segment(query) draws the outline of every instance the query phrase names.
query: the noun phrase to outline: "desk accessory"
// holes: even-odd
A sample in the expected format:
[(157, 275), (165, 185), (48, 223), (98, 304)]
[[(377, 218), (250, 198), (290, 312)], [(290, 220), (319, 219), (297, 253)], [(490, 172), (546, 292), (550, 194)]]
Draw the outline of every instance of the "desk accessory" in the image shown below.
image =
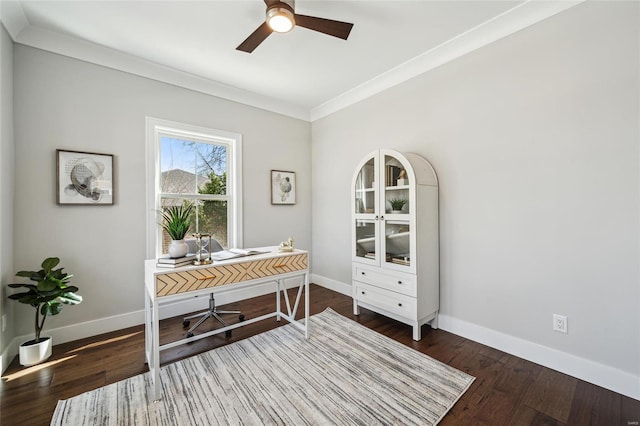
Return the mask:
[(290, 236), (287, 241), (283, 242), (280, 243), (279, 247), (279, 251), (282, 252), (292, 252), (294, 249), (294, 239)]
[[(211, 235), (207, 233), (195, 233), (191, 235), (196, 239), (196, 247), (197, 251), (196, 254), (196, 258), (193, 263), (195, 265), (204, 265), (212, 263), (211, 250)], [(208, 253), (203, 253), (207, 256), (203, 256), (202, 250), (208, 245)], [(204, 238), (208, 238), (205, 242)]]

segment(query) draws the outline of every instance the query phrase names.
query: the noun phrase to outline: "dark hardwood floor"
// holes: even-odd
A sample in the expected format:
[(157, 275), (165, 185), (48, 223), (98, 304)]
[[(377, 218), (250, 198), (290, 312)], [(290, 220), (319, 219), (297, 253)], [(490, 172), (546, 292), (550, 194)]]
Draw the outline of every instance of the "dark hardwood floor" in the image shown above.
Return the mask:
[[(621, 426), (638, 425), (640, 420), (640, 402), (616, 393), (441, 330), (432, 330), (426, 325), (423, 329), (423, 339), (419, 342), (412, 341), (411, 327), (363, 309), (359, 317), (353, 316), (351, 298), (312, 284), (311, 289), (311, 315), (320, 312), (328, 307), (378, 332), (476, 377), (472, 385), (442, 421), (440, 425), (586, 425)], [(68, 398), (147, 371), (144, 359), (144, 326), (137, 326), (115, 332), (54, 346), (53, 355), (45, 364), (22, 369), (16, 358), (4, 374), (0, 386), (0, 425), (48, 425), (58, 400)], [(248, 337), (286, 323), (267, 320), (234, 330), (231, 338), (219, 335), (161, 352), (162, 365)], [(220, 307), (230, 309), (241, 309), (248, 319), (272, 311), (275, 302), (271, 294)], [(162, 343), (183, 337), (182, 318), (162, 320), (160, 328)], [(237, 317), (229, 316), (231, 322), (237, 321)], [(213, 328), (213, 320), (205, 324)]]

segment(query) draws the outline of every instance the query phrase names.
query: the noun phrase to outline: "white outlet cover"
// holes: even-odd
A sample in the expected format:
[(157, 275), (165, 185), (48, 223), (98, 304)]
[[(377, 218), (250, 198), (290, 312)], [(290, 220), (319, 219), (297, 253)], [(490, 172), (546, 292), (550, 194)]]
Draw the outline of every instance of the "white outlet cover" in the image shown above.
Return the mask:
[(562, 315), (554, 314), (553, 317), (553, 330), (556, 331), (563, 333), (568, 333), (568, 319), (567, 317)]

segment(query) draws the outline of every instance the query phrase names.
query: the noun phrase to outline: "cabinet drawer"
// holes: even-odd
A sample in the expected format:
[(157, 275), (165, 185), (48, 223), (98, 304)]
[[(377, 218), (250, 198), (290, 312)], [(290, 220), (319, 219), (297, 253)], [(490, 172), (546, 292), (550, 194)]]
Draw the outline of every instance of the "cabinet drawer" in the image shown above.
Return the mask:
[(416, 314), (415, 308), (416, 304), (415, 298), (400, 294), (390, 291), (386, 291), (378, 287), (372, 286), (358, 282), (354, 282), (355, 290), (355, 298), (359, 301), (385, 310), (402, 316), (408, 318), (415, 318)]
[(415, 297), (417, 296), (416, 285), (416, 280), (415, 276), (409, 276), (397, 274), (386, 274), (370, 268), (355, 266), (355, 275), (353, 279), (358, 281), (388, 290)]

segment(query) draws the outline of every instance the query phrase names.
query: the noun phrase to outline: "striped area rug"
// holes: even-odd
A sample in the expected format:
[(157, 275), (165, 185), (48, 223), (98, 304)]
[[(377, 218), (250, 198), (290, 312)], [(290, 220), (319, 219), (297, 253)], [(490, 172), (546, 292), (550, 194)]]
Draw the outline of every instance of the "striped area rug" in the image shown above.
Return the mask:
[(419, 425), (436, 425), (473, 382), (474, 378), (327, 309), (310, 318), (310, 340), (304, 340), (301, 332), (289, 324), (238, 342), (164, 366), (161, 370), (163, 398), (154, 404), (149, 398), (150, 379), (148, 373), (136, 376), (66, 400), (59, 401), (52, 419), (51, 425), (364, 425), (414, 424)]

